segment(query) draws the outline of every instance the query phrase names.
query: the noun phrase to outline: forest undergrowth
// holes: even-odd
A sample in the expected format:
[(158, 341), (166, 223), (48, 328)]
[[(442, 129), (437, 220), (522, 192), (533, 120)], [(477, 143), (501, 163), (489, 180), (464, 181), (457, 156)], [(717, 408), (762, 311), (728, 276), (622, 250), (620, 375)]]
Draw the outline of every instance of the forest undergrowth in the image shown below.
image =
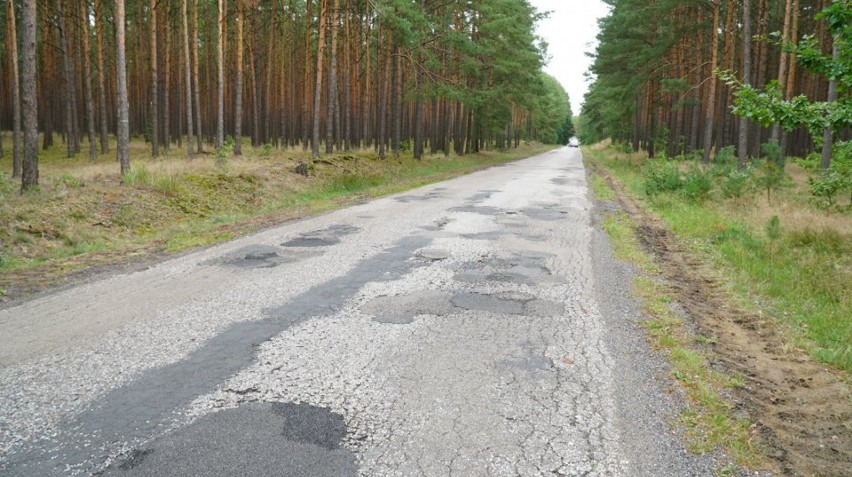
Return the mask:
[(658, 161), (648, 160), (644, 155), (624, 152), (604, 143), (583, 150), (590, 159), (601, 164), (624, 184), (626, 189), (665, 221), (676, 235), (715, 264), (744, 306), (775, 316), (789, 331), (790, 346), (805, 349), (816, 359), (848, 372), (852, 371), (852, 279), (852, 214), (848, 198), (840, 198), (834, 207), (826, 208), (815, 204), (808, 185), (809, 172), (793, 162), (787, 165), (785, 180), (767, 196), (759, 184), (745, 183), (737, 196), (725, 192), (733, 172), (721, 164), (703, 168), (688, 161), (668, 162), (677, 170), (671, 190), (657, 190), (648, 183), (659, 182)]

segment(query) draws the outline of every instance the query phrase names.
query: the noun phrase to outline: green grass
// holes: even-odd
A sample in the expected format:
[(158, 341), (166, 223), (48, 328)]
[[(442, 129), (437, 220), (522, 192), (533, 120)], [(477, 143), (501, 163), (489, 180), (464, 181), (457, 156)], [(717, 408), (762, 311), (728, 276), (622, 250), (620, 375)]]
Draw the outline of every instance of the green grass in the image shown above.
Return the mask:
[[(637, 239), (632, 221), (624, 212), (608, 213), (601, 226), (609, 235), (615, 257), (636, 264), (640, 271), (634, 282), (634, 294), (640, 299), (647, 318), (642, 323), (652, 347), (667, 354), (672, 367), (672, 375), (681, 384), (690, 405), (681, 415), (680, 422), (685, 427), (690, 449), (697, 454), (712, 452), (718, 448), (726, 449), (738, 465), (754, 468), (761, 467), (765, 459), (752, 440), (749, 421), (733, 417), (731, 404), (724, 399), (720, 390), (743, 385), (740, 377), (731, 377), (711, 370), (701, 351), (692, 347), (693, 343), (715, 341), (714, 337), (692, 337), (683, 325), (683, 321), (674, 314), (671, 307), (673, 300), (664, 284), (657, 279), (657, 270), (651, 257), (643, 251)], [(610, 192), (595, 197), (614, 196), (614, 191), (604, 182), (599, 182)]]
[(598, 175), (592, 175), (592, 191), (595, 198), (602, 201), (610, 201), (615, 199), (615, 194), (613, 190), (609, 186), (606, 182), (606, 180)]
[[(804, 348), (816, 359), (848, 372), (852, 371), (852, 254), (852, 237), (830, 227), (815, 228), (797, 216), (787, 217), (780, 211), (781, 237), (773, 241), (765, 234), (766, 223), (754, 209), (764, 207), (761, 197), (755, 197), (745, 210), (742, 201), (725, 200), (717, 196), (700, 203), (686, 200), (677, 194), (662, 194), (652, 198), (645, 198), (644, 203), (664, 220), (676, 235), (712, 261), (721, 271), (742, 304), (753, 307), (755, 303), (789, 329), (793, 343)], [(616, 160), (612, 150), (592, 149), (585, 152), (588, 158), (599, 163), (616, 176), (630, 194), (639, 199), (644, 198), (642, 170), (629, 160)], [(809, 207), (799, 191), (793, 189), (785, 192), (787, 201), (801, 208)], [(800, 215), (814, 219), (826, 212), (804, 208)]]

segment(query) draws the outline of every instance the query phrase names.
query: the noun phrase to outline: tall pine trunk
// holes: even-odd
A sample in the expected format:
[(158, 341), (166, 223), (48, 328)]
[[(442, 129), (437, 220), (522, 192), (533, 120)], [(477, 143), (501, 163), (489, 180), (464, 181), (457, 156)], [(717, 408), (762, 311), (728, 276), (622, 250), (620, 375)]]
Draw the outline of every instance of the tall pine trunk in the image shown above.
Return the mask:
[(713, 4), (714, 8), (714, 17), (710, 33), (711, 49), (712, 50), (710, 67), (712, 76), (710, 80), (708, 96), (708, 102), (705, 120), (704, 145), (702, 160), (703, 164), (709, 164), (710, 156), (712, 145), (714, 120), (717, 78), (713, 75), (713, 71), (716, 67), (718, 62), (718, 34), (720, 10), (720, 0), (714, 0)]
[(317, 58), (316, 78), (314, 96), (313, 129), (311, 149), (312, 157), (319, 157), (320, 135), (320, 131), (322, 88), (324, 57), (326, 26), (328, 14), (328, 0), (320, 0), (320, 12), (318, 28), (319, 32), (316, 57)]
[(64, 128), (67, 153), (68, 158), (74, 157), (76, 153), (76, 131), (74, 127), (74, 113), (75, 109), (74, 104), (75, 92), (73, 64), (70, 57), (69, 44), (69, 32), (64, 0), (57, 0), (55, 5), (59, 21), (60, 41), (60, 47), (63, 59), (65, 108), (64, 112), (65, 122)]
[[(750, 71), (751, 67), (751, 5), (750, 0), (743, 0), (743, 65), (742, 80), (744, 85), (749, 85), (751, 81)], [(741, 117), (738, 141), (738, 168), (741, 170), (745, 168), (748, 152), (748, 131), (749, 123), (746, 117)]]
[[(782, 49), (780, 56), (777, 80), (781, 89), (782, 94), (784, 94), (787, 74), (787, 66), (788, 54)], [(792, 0), (786, 0), (785, 7), (784, 19), (782, 36), (781, 40), (782, 44), (788, 41), (790, 34), (790, 22), (792, 10)], [(776, 142), (780, 143), (780, 125), (777, 123), (772, 125), (770, 140)]]
[(329, 65), (328, 86), (326, 129), (326, 141), (325, 148), (326, 154), (332, 154), (335, 143), (335, 125), (337, 90), (337, 55), (338, 18), (339, 0), (334, 0), (333, 7), (330, 16), (330, 28), (331, 36)]
[(157, 52), (157, 23), (156, 6), (157, 0), (150, 0), (149, 6), (150, 12), (150, 65), (151, 71), (150, 100), (151, 144), (153, 157), (159, 156), (159, 149), (158, 98), (158, 93)]
[(8, 8), (8, 14), (9, 28), (7, 42), (11, 59), (12, 73), (11, 95), (13, 115), (13, 134), (12, 138), (13, 156), (13, 170), (12, 177), (16, 178), (21, 176), (22, 153), (21, 148), (21, 113), (20, 82), (18, 60), (16, 23), (14, 5), (14, 1), (8, 0), (7, 4)]
[(191, 30), (192, 76), (192, 85), (194, 96), (194, 112), (196, 124), (195, 130), (197, 139), (197, 152), (203, 153), (203, 142), (201, 116), (201, 109), (199, 81), (199, 66), (198, 37), (198, 0), (193, 0), (191, 26)]
[[(821, 160), (821, 170), (826, 171), (830, 168), (831, 164), (834, 133), (832, 127), (828, 127), (824, 130)], [(830, 79), (828, 91), (827, 102), (832, 103), (837, 100), (838, 92), (838, 81), (837, 77)], [(840, 61), (840, 39), (838, 34), (833, 40), (832, 59), (835, 64)]]
[(101, 154), (105, 154), (109, 151), (108, 134), (108, 129), (105, 81), (104, 58), (103, 29), (104, 16), (103, 15), (103, 6), (100, 0), (95, 0), (96, 30), (97, 56), (98, 80), (99, 114), (100, 138)]
[(116, 0), (114, 10), (117, 49), (116, 56), (118, 100), (117, 157), (120, 164), (120, 170), (122, 177), (129, 172), (130, 167), (129, 156), (129, 109), (127, 87), (126, 58), (125, 51), (125, 9), (124, 0)]
[(223, 38), (223, 24), (225, 20), (224, 4), (224, 0), (218, 0), (217, 33), (217, 122), (215, 146), (217, 149), (222, 147), (224, 142), (224, 69)]
[(39, 173), (38, 168), (38, 118), (36, 64), (36, 0), (24, 0), (22, 6), (22, 38), (23, 42), (22, 93), (24, 144), (22, 167), (22, 193), (38, 186)]
[(184, 58), (184, 69), (186, 93), (186, 97), (185, 101), (186, 107), (187, 131), (187, 150), (189, 159), (194, 158), (193, 137), (193, 118), (192, 77), (191, 59), (190, 55), (189, 36), (189, 25), (187, 15), (187, 0), (181, 0), (181, 19), (183, 28)]
[(236, 157), (241, 155), (242, 138), (243, 94), (243, 51), (244, 47), (243, 42), (243, 33), (244, 11), (243, 6), (239, 0), (237, 3), (237, 25), (236, 54), (236, 61), (237, 65), (235, 91), (235, 143), (233, 152)]

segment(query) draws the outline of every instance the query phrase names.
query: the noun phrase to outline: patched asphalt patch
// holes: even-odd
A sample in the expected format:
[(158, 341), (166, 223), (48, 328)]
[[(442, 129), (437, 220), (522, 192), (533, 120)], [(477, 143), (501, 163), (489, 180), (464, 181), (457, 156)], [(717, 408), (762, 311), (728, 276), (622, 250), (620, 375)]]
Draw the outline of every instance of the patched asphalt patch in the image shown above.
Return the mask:
[(556, 206), (544, 206), (542, 207), (531, 207), (523, 209), (522, 213), (528, 217), (537, 220), (547, 221), (564, 220), (569, 213), (568, 211)]
[(338, 448), (346, 433), (346, 428), (343, 416), (332, 412), (328, 409), (305, 404), (283, 403), (274, 403), (271, 409), (284, 418), (283, 435), (291, 441), (312, 444), (331, 450)]
[(471, 205), (469, 206), (462, 206), (454, 207), (447, 210), (454, 212), (464, 212), (484, 215), (493, 216), (500, 214), (503, 210), (497, 207), (487, 206), (479, 206)]
[(286, 477), (307, 476), (357, 476), (357, 466), (354, 455), (341, 445), (346, 429), (343, 417), (328, 410), (303, 404), (279, 403), (249, 403), (236, 408), (208, 414), (185, 426), (148, 443), (145, 451), (135, 451), (119, 465), (108, 468), (102, 475), (143, 476), (207, 476), (216, 477), (273, 475)]
[(451, 256), (449, 251), (444, 249), (436, 248), (429, 248), (418, 251), (416, 254), (417, 257), (423, 260), (432, 262), (433, 261), (440, 261), (448, 259)]
[(425, 290), (407, 294), (390, 296), (380, 296), (366, 302), (361, 308), (362, 312), (373, 316), (373, 321), (388, 324), (412, 324), (416, 316), (427, 315), (442, 317), (464, 310), (473, 311), (482, 311), (496, 314), (550, 317), (561, 315), (565, 306), (558, 302), (537, 299), (534, 295), (522, 292), (512, 291), (489, 294), (464, 291), (453, 294), (438, 290)]
[(505, 232), (493, 231), (485, 232), (463, 234), (460, 235), (462, 238), (474, 240), (496, 240), (505, 235)]
[(452, 297), (451, 302), (454, 306), (467, 310), (483, 311), (500, 314), (506, 314), (517, 315), (522, 313), (524, 304), (515, 300), (502, 299), (495, 296), (469, 292), (462, 292)]
[(281, 245), (285, 247), (289, 247), (312, 248), (330, 246), (340, 243), (342, 237), (359, 232), (360, 228), (345, 224), (337, 224), (326, 228), (302, 234), (299, 236), (283, 243)]
[(277, 247), (265, 245), (252, 245), (242, 248), (225, 256), (224, 258), (212, 261), (207, 263), (219, 265), (220, 264), (240, 268), (273, 268), (283, 264), (297, 262), (319, 254), (315, 252), (298, 252), (290, 250), (283, 250)]
[(389, 324), (412, 324), (416, 315), (428, 315), (443, 316), (453, 312), (453, 307), (450, 301), (450, 295), (444, 292), (433, 290), (426, 290), (408, 294), (377, 297), (367, 302), (361, 307), (361, 311), (374, 316), (373, 321)]
[(480, 190), (475, 194), (466, 199), (468, 202), (475, 203), (480, 202), (489, 198), (495, 193), (500, 192), (499, 190)]
[(448, 218), (442, 218), (432, 223), (434, 224), (421, 227), (423, 229), (429, 231), (442, 231), (452, 220)]
[(395, 197), (394, 200), (401, 203), (405, 203), (425, 201), (440, 199), (444, 197), (444, 195), (438, 191), (433, 191), (420, 195), (406, 195)]

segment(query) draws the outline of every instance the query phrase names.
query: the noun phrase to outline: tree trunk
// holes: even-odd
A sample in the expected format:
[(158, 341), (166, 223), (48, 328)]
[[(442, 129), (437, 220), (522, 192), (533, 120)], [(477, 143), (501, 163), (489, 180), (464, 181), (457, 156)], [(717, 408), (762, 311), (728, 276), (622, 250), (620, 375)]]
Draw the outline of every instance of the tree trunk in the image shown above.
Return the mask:
[(331, 36), (329, 66), (327, 107), (326, 130), (326, 139), (325, 150), (326, 154), (332, 154), (335, 143), (335, 132), (334, 128), (336, 112), (337, 84), (337, 60), (336, 55), (337, 51), (338, 21), (339, 0), (334, 0), (333, 7), (330, 16), (330, 28)]
[(244, 11), (243, 6), (239, 0), (236, 5), (238, 10), (237, 21), (236, 58), (237, 66), (235, 92), (235, 143), (233, 152), (236, 157), (241, 155), (242, 136), (243, 96), (243, 61), (244, 42), (243, 33)]
[(115, 20), (117, 52), (116, 57), (118, 98), (117, 155), (120, 166), (120, 171), (122, 176), (128, 173), (130, 168), (129, 155), (129, 110), (127, 88), (125, 47), (125, 9), (124, 0), (115, 0)]
[(95, 161), (97, 156), (96, 147), (96, 140), (93, 95), (92, 91), (90, 49), (90, 40), (89, 19), (91, 15), (89, 9), (87, 0), (80, 0), (80, 12), (82, 44), (83, 68), (83, 80), (87, 127), (89, 146), (89, 157), (90, 161)]
[(397, 47), (394, 56), (394, 91), (392, 95), (393, 103), (393, 127), (392, 148), (393, 156), (398, 159), (401, 154), (402, 118), (402, 63), (401, 48)]
[(151, 137), (152, 157), (157, 157), (159, 154), (159, 150), (158, 97), (157, 53), (157, 23), (156, 6), (157, 0), (150, 0), (149, 6), (150, 12), (150, 60), (151, 76), (150, 95)]
[(97, 56), (98, 81), (99, 117), (101, 154), (105, 154), (109, 151), (108, 134), (108, 127), (105, 82), (104, 59), (103, 28), (103, 6), (100, 0), (95, 0), (96, 30)]
[(310, 126), (309, 114), (311, 97), (310, 92), (311, 67), (310, 66), (312, 35), (313, 2), (310, 0), (306, 0), (306, 6), (305, 35), (303, 73), (303, 83), (304, 87), (301, 116), (302, 126), (302, 148), (306, 151), (308, 147)]
[(222, 147), (224, 142), (224, 65), (223, 42), (223, 24), (225, 20), (224, 0), (218, 0), (217, 42), (217, 125), (215, 146), (217, 149)]
[[(169, 151), (171, 144), (171, 93), (171, 45), (172, 29), (168, 27), (163, 30), (163, 69), (163, 125), (162, 129), (163, 133), (163, 138), (162, 142), (164, 151)], [(169, 16), (165, 15), (162, 23), (168, 25)]]
[(24, 139), (24, 146), (22, 166), (22, 186), (21, 191), (25, 192), (38, 186), (39, 173), (38, 168), (38, 118), (36, 78), (36, 14), (36, 0), (24, 0), (22, 5), (23, 53), (22, 78), (22, 108)]
[(203, 153), (203, 138), (202, 134), (199, 78), (198, 27), (198, 0), (193, 0), (192, 11), (191, 28), (192, 78), (192, 85), (194, 96), (194, 112), (196, 124), (195, 130), (197, 139), (197, 153)]
[[(788, 54), (782, 50), (780, 54), (778, 74), (777, 80), (781, 89), (783, 95), (785, 91), (785, 85), (787, 73), (787, 60)], [(790, 22), (792, 10), (792, 0), (786, 0), (782, 37), (781, 40), (782, 44), (786, 43), (789, 39), (790, 27)], [(776, 123), (772, 125), (770, 140), (780, 143), (780, 125)]]
[[(833, 142), (833, 131), (832, 127), (828, 127), (824, 130), (821, 160), (821, 171), (827, 171), (831, 165)], [(836, 77), (830, 80), (829, 84), (827, 102), (832, 103), (837, 100), (838, 92), (838, 81)], [(840, 40), (839, 35), (833, 39), (832, 59), (835, 63), (839, 62), (840, 56)]]
[[(750, 77), (751, 61), (751, 5), (750, 0), (743, 0), (743, 65), (742, 80), (744, 85), (749, 85), (751, 81)], [(738, 169), (743, 170), (746, 164), (748, 152), (748, 128), (749, 124), (747, 118), (741, 116), (738, 143)]]
[(9, 49), (9, 55), (11, 60), (12, 92), (11, 96), (13, 115), (13, 134), (12, 138), (13, 156), (13, 168), (12, 177), (16, 178), (21, 176), (22, 153), (21, 148), (21, 113), (20, 82), (18, 62), (16, 20), (15, 17), (14, 2), (10, 0), (7, 2), (8, 10), (8, 16), (9, 26), (7, 42)]
[(320, 133), (320, 121), (322, 93), (323, 68), (324, 62), (325, 35), (328, 12), (328, 0), (320, 0), (320, 12), (318, 28), (319, 32), (317, 50), (317, 59), (316, 78), (314, 96), (313, 129), (311, 149), (312, 157), (319, 157)]
[(189, 25), (187, 15), (187, 0), (181, 0), (181, 20), (183, 25), (184, 53), (184, 62), (185, 66), (184, 70), (186, 91), (186, 99), (187, 139), (187, 150), (189, 159), (193, 159), (194, 155), (193, 140), (193, 116), (192, 79), (191, 59), (189, 41)]
[(353, 140), (352, 134), (351, 107), (351, 92), (352, 88), (351, 79), (352, 76), (351, 71), (352, 66), (351, 57), (351, 25), (349, 9), (350, 5), (349, 0), (347, 0), (344, 21), (344, 62), (343, 95), (344, 95), (342, 107), (344, 124), (343, 129), (343, 147), (344, 151), (349, 151)]
[[(708, 96), (708, 102), (705, 120), (704, 143), (704, 147), (702, 161), (705, 165), (709, 163), (712, 144), (716, 94), (716, 89), (717, 79), (712, 76), (710, 80)], [(710, 32), (711, 50), (712, 50), (710, 67), (711, 67), (710, 73), (713, 75), (713, 71), (718, 63), (718, 36), (720, 0), (714, 0), (714, 18)]]
[(60, 47), (62, 54), (64, 73), (64, 86), (65, 108), (64, 112), (65, 122), (64, 128), (67, 151), (67, 157), (72, 158), (76, 155), (75, 138), (76, 132), (74, 128), (74, 105), (73, 105), (75, 94), (73, 65), (71, 61), (68, 42), (68, 33), (67, 16), (65, 12), (65, 0), (57, 0), (55, 5), (59, 22), (60, 40)]

